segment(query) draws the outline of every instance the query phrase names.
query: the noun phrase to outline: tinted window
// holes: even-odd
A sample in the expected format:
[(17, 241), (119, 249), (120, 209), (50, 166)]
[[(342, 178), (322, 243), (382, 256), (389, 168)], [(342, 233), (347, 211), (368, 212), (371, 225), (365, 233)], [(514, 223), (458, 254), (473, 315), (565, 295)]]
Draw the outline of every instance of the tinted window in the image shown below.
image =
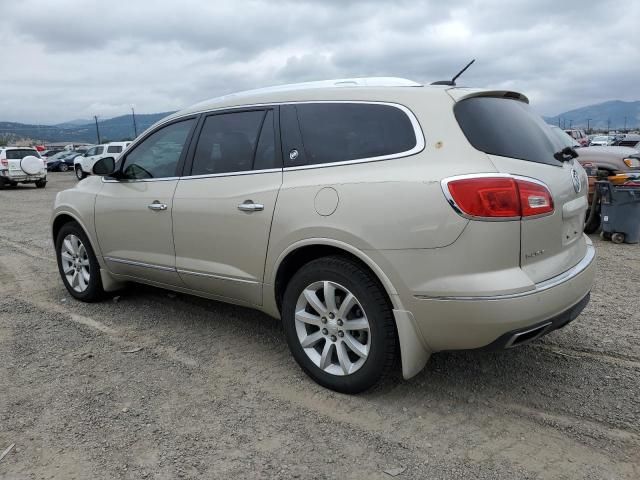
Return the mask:
[(21, 159), (27, 156), (35, 156), (41, 158), (37, 151), (30, 149), (18, 149), (16, 150), (6, 150), (6, 158), (11, 160), (12, 159)]
[(454, 109), (455, 115), (459, 124), (470, 143), (477, 149), (485, 153), (553, 165), (561, 165), (560, 161), (556, 160), (553, 155), (564, 147), (540, 116), (534, 113), (529, 105), (518, 100), (488, 97), (475, 97), (457, 102)]
[(107, 153), (121, 153), (123, 149), (122, 146), (108, 146), (107, 149)]
[(175, 176), (178, 164), (194, 120), (190, 119), (169, 125), (158, 130), (145, 139), (128, 154), (124, 160), (123, 171), (125, 178), (133, 179), (162, 178)]
[(259, 135), (266, 112), (262, 111), (248, 111), (207, 116), (199, 137), (194, 157), (191, 175), (200, 175), (247, 171), (252, 169)]
[(272, 110), (269, 110), (266, 115), (263, 124), (262, 129), (256, 150), (253, 168), (255, 170), (269, 169), (279, 167), (276, 155), (275, 130), (274, 125), (274, 114)]
[(300, 126), (307, 164), (319, 164), (384, 156), (409, 151), (417, 145), (414, 129), (409, 118), (402, 110), (389, 105), (345, 103), (318, 103), (316, 104), (299, 104), (295, 106)]
[(95, 150), (94, 155), (101, 155), (103, 153), (104, 149), (105, 148), (101, 146), (99, 147), (95, 147)]

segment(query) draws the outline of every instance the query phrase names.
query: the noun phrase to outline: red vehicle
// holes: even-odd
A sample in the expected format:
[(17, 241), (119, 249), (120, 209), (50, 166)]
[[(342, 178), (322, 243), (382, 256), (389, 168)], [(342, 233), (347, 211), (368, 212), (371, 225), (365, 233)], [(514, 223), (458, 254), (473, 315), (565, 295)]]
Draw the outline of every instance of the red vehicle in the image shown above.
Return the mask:
[(577, 142), (582, 146), (584, 147), (589, 145), (589, 139), (587, 135), (584, 131), (585, 130), (577, 129), (570, 129), (564, 131), (573, 138)]

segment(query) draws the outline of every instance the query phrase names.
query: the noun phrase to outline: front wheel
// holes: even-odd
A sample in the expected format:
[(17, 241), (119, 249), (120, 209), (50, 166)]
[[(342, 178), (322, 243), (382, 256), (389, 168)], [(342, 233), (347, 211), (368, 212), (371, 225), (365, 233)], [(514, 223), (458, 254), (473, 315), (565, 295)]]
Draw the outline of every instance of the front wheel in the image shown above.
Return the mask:
[(293, 356), (302, 369), (318, 383), (330, 389), (344, 393), (357, 393), (372, 387), (390, 372), (395, 362), (397, 347), (396, 331), (391, 308), (386, 293), (375, 277), (355, 262), (338, 256), (330, 256), (312, 261), (302, 267), (293, 277), (287, 286), (283, 299), (282, 310), (283, 324), (287, 341)]
[(60, 274), (66, 288), (73, 297), (81, 301), (90, 302), (101, 300), (105, 295), (102, 285), (99, 265), (89, 241), (81, 227), (75, 221), (64, 225), (60, 230), (56, 238), (56, 256)]
[(78, 180), (81, 180), (85, 178), (86, 176), (80, 165), (76, 165), (75, 169), (75, 173)]
[(69, 166), (65, 163), (61, 163), (59, 166), (59, 171), (62, 172), (67, 172), (69, 168)]

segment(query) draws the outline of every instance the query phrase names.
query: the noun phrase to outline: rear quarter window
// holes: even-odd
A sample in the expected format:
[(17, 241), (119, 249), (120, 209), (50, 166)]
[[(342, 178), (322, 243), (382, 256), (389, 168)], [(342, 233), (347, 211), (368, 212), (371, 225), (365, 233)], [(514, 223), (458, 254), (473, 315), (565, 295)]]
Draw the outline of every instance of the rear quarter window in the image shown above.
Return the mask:
[(458, 102), (454, 108), (455, 116), (464, 134), (473, 147), (485, 153), (551, 165), (560, 166), (561, 162), (554, 158), (554, 153), (560, 151), (565, 146), (560, 145), (560, 141), (552, 135), (549, 127), (540, 116), (535, 113), (527, 103), (514, 99), (487, 97), (473, 97)]
[[(417, 144), (416, 134), (412, 123), (406, 112), (394, 106), (381, 104), (349, 103), (310, 103), (285, 106), (294, 110), (299, 124), (301, 137), (297, 140), (303, 144), (285, 146), (285, 160), (290, 161), (290, 166), (299, 165), (302, 158), (304, 163), (308, 165), (374, 158), (400, 154), (411, 151)], [(304, 149), (305, 156), (292, 160), (287, 149)], [(292, 122), (283, 121), (283, 129)], [(297, 135), (290, 135), (294, 140)]]
[(121, 153), (123, 149), (123, 147), (121, 146), (108, 146), (107, 149), (107, 153)]

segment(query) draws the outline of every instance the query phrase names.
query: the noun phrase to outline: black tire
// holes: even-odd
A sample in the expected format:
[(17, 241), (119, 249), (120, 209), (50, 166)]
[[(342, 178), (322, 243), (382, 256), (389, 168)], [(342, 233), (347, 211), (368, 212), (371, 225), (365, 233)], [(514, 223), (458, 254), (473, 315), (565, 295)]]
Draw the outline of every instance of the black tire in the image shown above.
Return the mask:
[(79, 165), (76, 165), (75, 169), (75, 173), (78, 180), (81, 180), (85, 178), (87, 176)]
[[(374, 276), (355, 262), (341, 256), (330, 256), (311, 261), (297, 271), (287, 285), (282, 304), (282, 319), (287, 342), (295, 360), (308, 375), (322, 386), (342, 393), (355, 394), (368, 389), (377, 384), (391, 372), (397, 358), (398, 344), (392, 308), (387, 295), (380, 283)], [(355, 295), (366, 314), (370, 330), (370, 345), (368, 355), (363, 365), (354, 373), (347, 375), (335, 375), (325, 372), (311, 360), (302, 347), (295, 328), (295, 311), (297, 302), (304, 289), (317, 281), (331, 281), (343, 286)]]
[(65, 163), (64, 162), (59, 165), (58, 170), (61, 172), (67, 172), (69, 168), (69, 166)]
[[(70, 222), (62, 226), (55, 240), (56, 256), (59, 272), (66, 288), (73, 297), (84, 302), (95, 302), (103, 299), (107, 296), (102, 285), (100, 273), (100, 267), (89, 240), (87, 236), (78, 223), (74, 222)], [(70, 234), (74, 235), (80, 239), (86, 250), (89, 262), (89, 281), (86, 289), (81, 292), (76, 291), (69, 283), (64, 273), (61, 256), (63, 240)]]
[(38, 188), (45, 188), (47, 181), (45, 180), (39, 180), (35, 182), (35, 186)]

